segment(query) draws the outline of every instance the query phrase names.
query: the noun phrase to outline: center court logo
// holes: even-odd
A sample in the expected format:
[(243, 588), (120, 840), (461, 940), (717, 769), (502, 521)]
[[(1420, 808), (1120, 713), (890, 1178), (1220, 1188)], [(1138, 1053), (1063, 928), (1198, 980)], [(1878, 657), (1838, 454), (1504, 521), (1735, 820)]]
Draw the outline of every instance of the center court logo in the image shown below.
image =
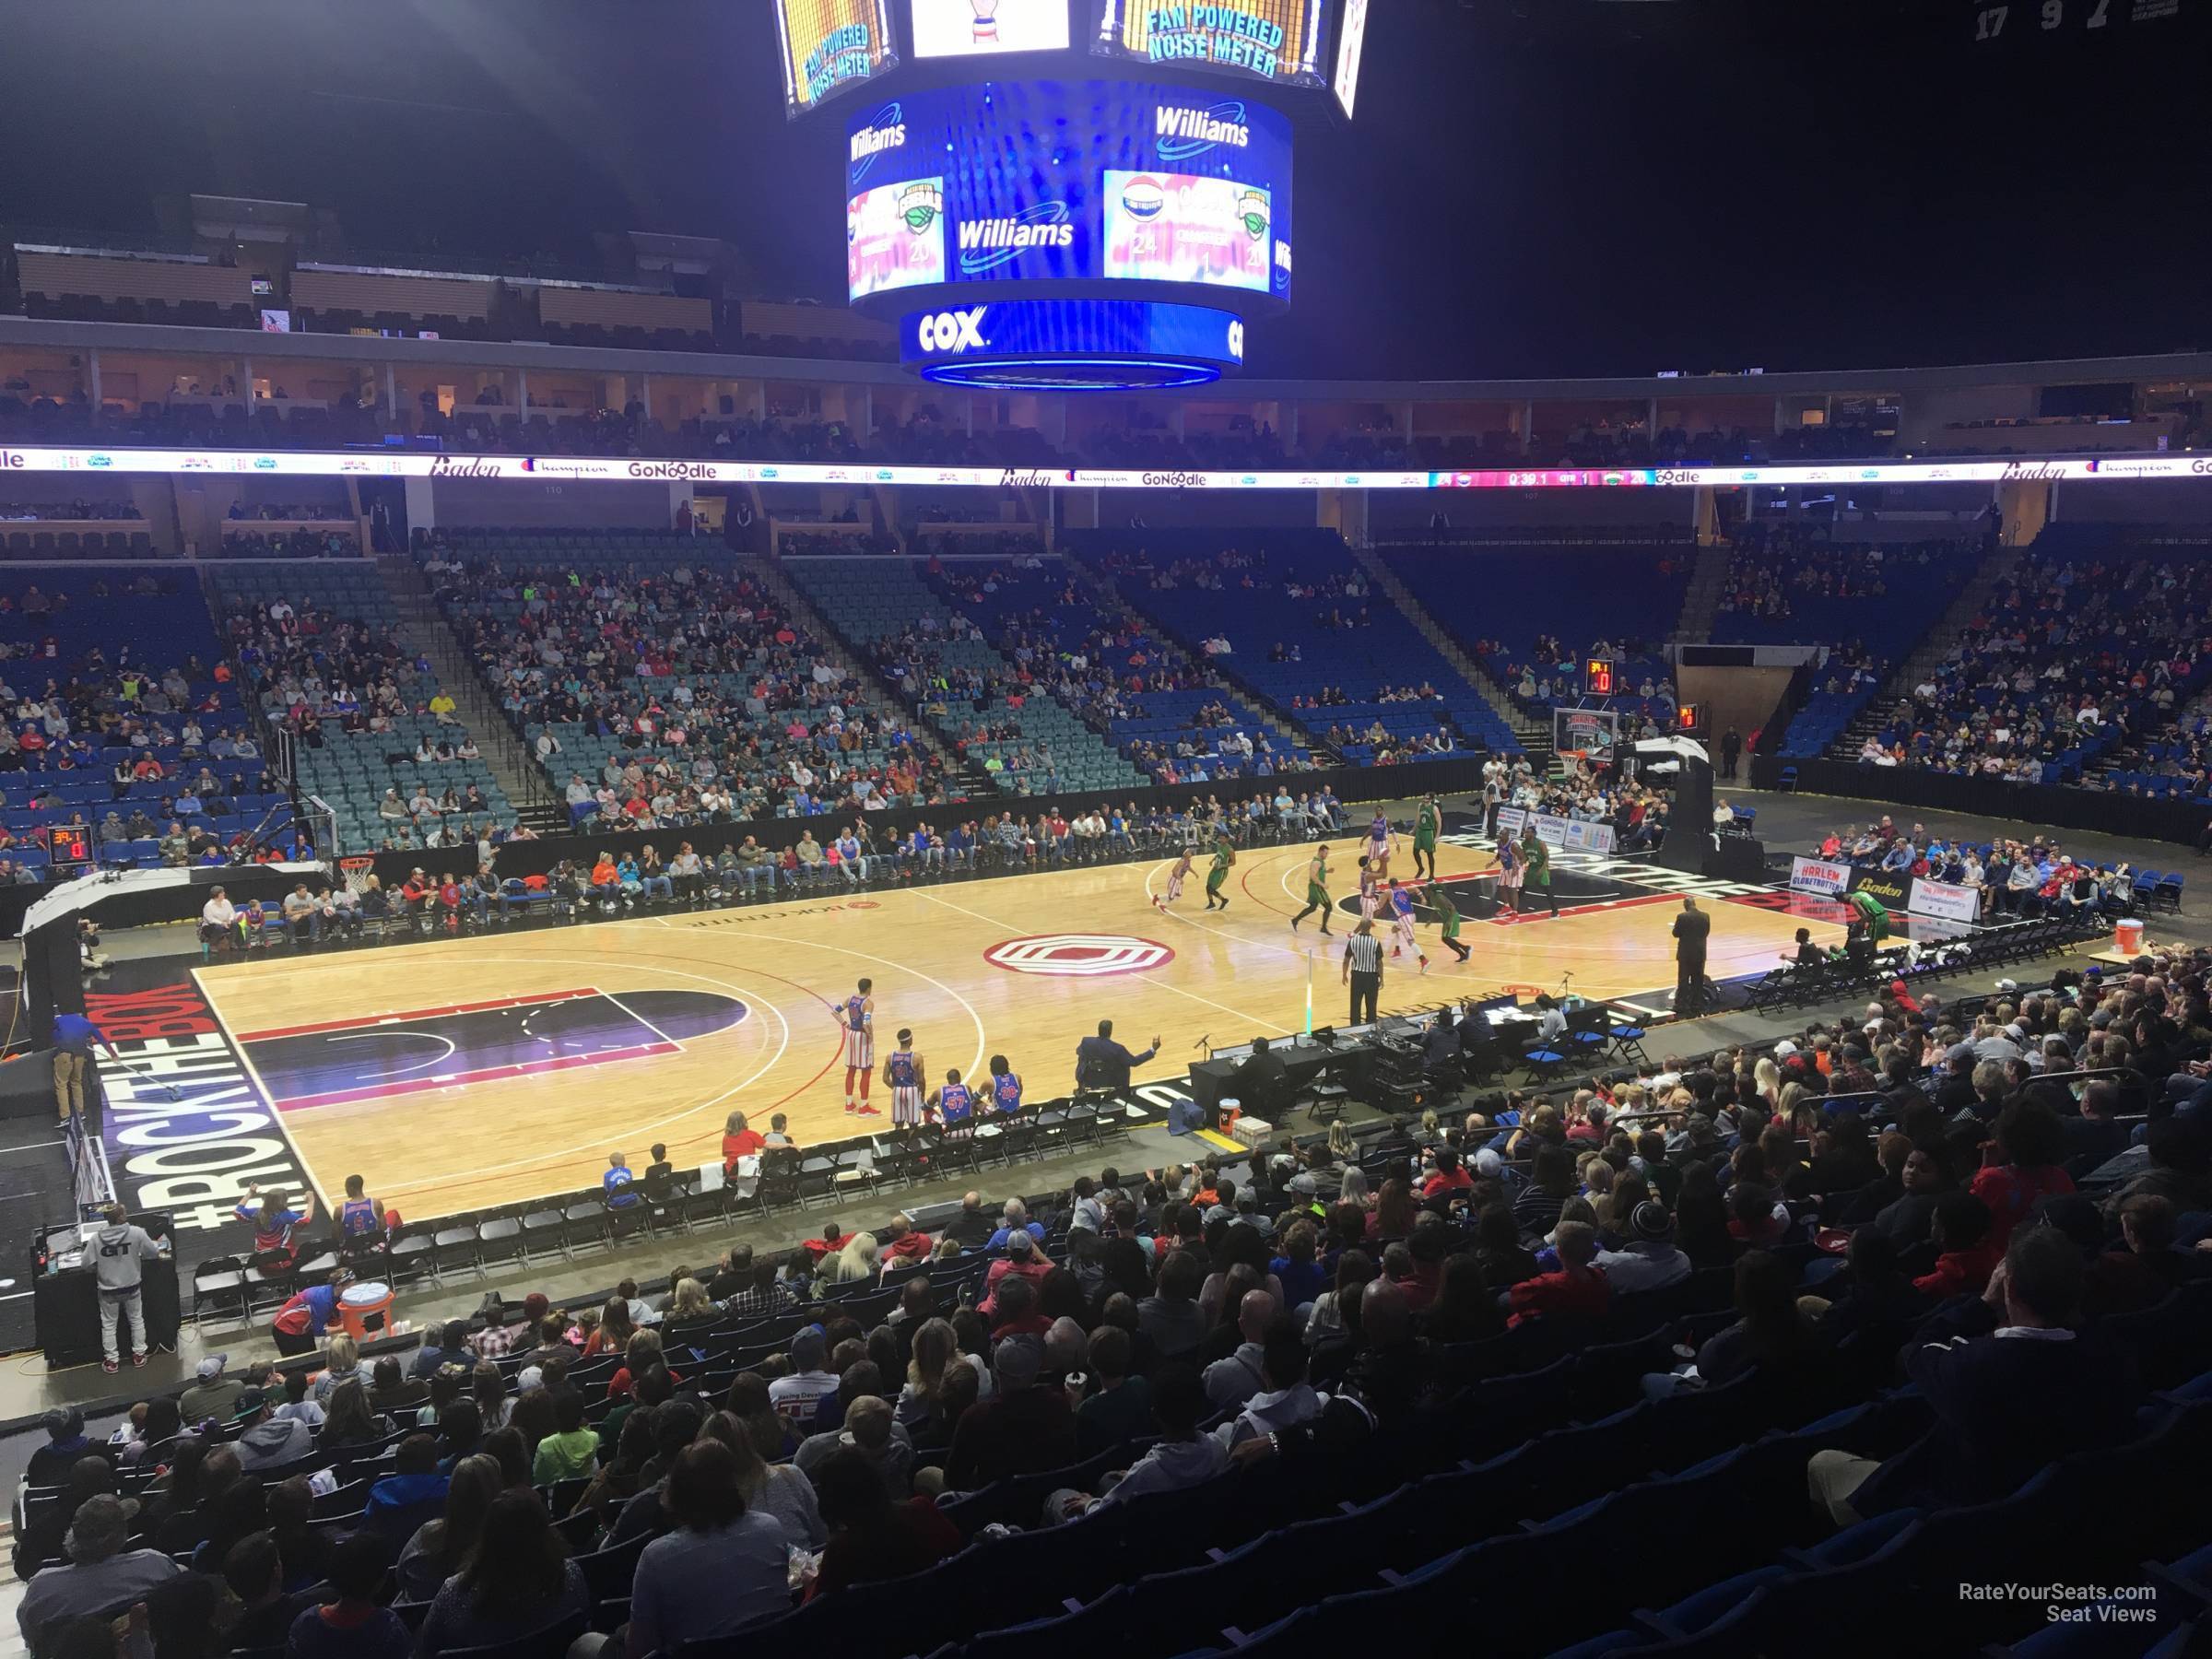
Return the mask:
[(1156, 105), (1156, 152), (1162, 161), (1182, 160), (1218, 147), (1247, 148), (1251, 141), (1246, 105), (1241, 101), (1229, 101), (1203, 109)]
[(984, 953), (986, 962), (1013, 972), (1049, 977), (1098, 977), (1146, 971), (1172, 960), (1174, 952), (1163, 944), (1134, 936), (1104, 935), (1047, 935), (1011, 939), (994, 946)]
[(1062, 200), (1040, 202), (1012, 216), (963, 220), (959, 230), (959, 269), (962, 275), (978, 276), (1014, 262), (1027, 250), (1036, 247), (1067, 249), (1073, 246), (1075, 230), (1067, 203)]

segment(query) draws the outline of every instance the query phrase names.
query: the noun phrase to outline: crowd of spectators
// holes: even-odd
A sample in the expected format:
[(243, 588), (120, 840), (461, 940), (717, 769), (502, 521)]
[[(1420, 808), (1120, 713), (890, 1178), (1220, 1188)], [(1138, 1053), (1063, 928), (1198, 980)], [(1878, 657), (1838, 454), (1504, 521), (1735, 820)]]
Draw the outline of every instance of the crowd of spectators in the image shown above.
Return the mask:
[[(1834, 1522), (2003, 1500), (2047, 1464), (2136, 1435), (2136, 1343), (2212, 1272), (2212, 957), (2180, 949), (2121, 972), (2059, 971), (2047, 987), (1957, 1006), (1894, 989), (1856, 1014), (1765, 1045), (1593, 1077), (1559, 1100), (1492, 1092), (1362, 1142), (1347, 1122), (1304, 1146), (1287, 1135), (1234, 1161), (1085, 1176), (1037, 1205), (970, 1194), (935, 1238), (906, 1215), (767, 1253), (746, 1244), (571, 1310), (533, 1292), (520, 1309), (431, 1327), (417, 1352), (366, 1361), (344, 1336), (287, 1374), (206, 1359), (182, 1397), (149, 1399), (103, 1444), (66, 1408), (53, 1413), (28, 1478), (46, 1497), (16, 1554), (30, 1583), (19, 1619), (34, 1659), (77, 1651), (71, 1618), (143, 1596), (158, 1655), (288, 1643), (301, 1654), (424, 1655), (578, 1627), (627, 1594), (629, 1652), (644, 1655), (921, 1571), (962, 1550), (980, 1503), (1001, 1528), (1088, 1528), (1140, 1497), (1205, 1493), (1274, 1463), (1313, 1480), (1459, 1423), (1468, 1386), (1622, 1330), (1692, 1331), (1685, 1359), (1640, 1378), (1647, 1400), (1723, 1389), (1813, 1418), (1903, 1376), (1917, 1384), (1918, 1435), (1881, 1459), (1810, 1442), (1806, 1486)], [(724, 1150), (739, 1160), (789, 1136), (758, 1135), (734, 1116)], [(1457, 1033), (1449, 1013), (1428, 1036), (1430, 1065), (1447, 1069)], [(182, 1618), (208, 1632), (193, 1647), (161, 1645)]]
[(1857, 746), (1858, 760), (2030, 783), (2074, 782), (2086, 761), (2171, 719), (2200, 682), (2208, 612), (2212, 612), (2212, 563), (2146, 556), (2128, 559), (2029, 559), (1999, 584), (1939, 664), (1881, 715), (1881, 725)]
[(1816, 845), (1820, 858), (1902, 877), (1935, 880), (1982, 893), (1983, 917), (2026, 917), (2093, 909), (2113, 910), (2134, 901), (2136, 872), (2126, 861), (2108, 865), (2077, 860), (2051, 839), (2040, 834), (2026, 841), (2007, 838), (1982, 843), (1931, 833), (1919, 822), (1904, 829), (1887, 816), (1858, 830), (1832, 829)]
[[(1014, 667), (1014, 679), (1052, 696), (1094, 730), (1112, 736), (1126, 758), (1159, 782), (1204, 782), (1243, 775), (1268, 776), (1313, 769), (1309, 754), (1277, 746), (1257, 712), (1208, 665), (1133, 611), (1105, 612), (1092, 600), (1070, 566), (1045, 567), (1041, 549), (1030, 548), (1005, 564), (945, 563), (933, 547), (925, 574), (941, 595), (984, 619), (986, 638)], [(1178, 728), (1172, 735), (1135, 735), (1128, 728), (1148, 725), (1156, 709), (1171, 709)]]
[[(668, 569), (508, 569), (496, 559), (465, 560), (435, 535), (427, 546), (424, 567), (491, 693), (563, 794), (576, 822), (594, 817), (636, 829), (947, 803), (945, 761), (799, 628), (751, 573), (726, 564), (680, 562)], [(609, 750), (590, 777), (563, 762), (567, 747), (591, 738)]]
[(0, 500), (0, 523), (54, 521), (90, 521), (121, 522), (138, 521), (143, 517), (135, 502), (127, 499), (112, 498), (95, 499), (78, 496), (64, 501)]
[(220, 557), (237, 559), (325, 559), (359, 557), (361, 549), (357, 531), (349, 524), (317, 530), (301, 524), (278, 530), (247, 530), (226, 526), (222, 535)]

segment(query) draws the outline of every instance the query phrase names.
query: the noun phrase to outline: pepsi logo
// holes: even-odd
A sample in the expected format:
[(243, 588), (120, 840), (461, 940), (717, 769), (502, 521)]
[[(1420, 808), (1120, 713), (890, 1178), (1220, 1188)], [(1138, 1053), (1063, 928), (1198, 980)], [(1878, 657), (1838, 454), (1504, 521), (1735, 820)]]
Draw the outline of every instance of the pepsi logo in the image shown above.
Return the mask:
[(1151, 220), (1163, 210), (1166, 201), (1165, 193), (1158, 182), (1147, 176), (1140, 176), (1129, 182), (1124, 188), (1121, 204), (1131, 217), (1139, 220)]
[(992, 947), (983, 954), (990, 964), (1014, 972), (1050, 977), (1096, 977), (1146, 971), (1173, 959), (1174, 951), (1161, 943), (1128, 935), (1047, 935), (1011, 939)]

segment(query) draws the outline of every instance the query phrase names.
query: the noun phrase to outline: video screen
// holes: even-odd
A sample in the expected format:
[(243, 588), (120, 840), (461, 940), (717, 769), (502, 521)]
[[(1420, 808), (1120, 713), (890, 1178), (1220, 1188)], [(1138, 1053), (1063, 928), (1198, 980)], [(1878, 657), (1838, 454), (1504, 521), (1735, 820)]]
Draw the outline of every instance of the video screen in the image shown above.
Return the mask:
[(909, 41), (913, 56), (923, 59), (984, 55), (1041, 51), (1065, 51), (1070, 45), (1067, 0), (911, 0)]
[(1288, 300), (1291, 271), (1292, 139), (1285, 117), (1248, 100), (1151, 84), (1009, 81), (912, 91), (848, 121), (848, 295), (853, 299), (934, 283), (1141, 282), (1242, 290)]
[(1227, 286), (1265, 292), (1270, 279), (1272, 211), (1267, 190), (1225, 179), (1109, 171), (1105, 175), (1105, 252), (1102, 274), (1111, 278)]
[(850, 298), (941, 282), (945, 281), (944, 180), (934, 176), (884, 184), (852, 196), (848, 203), (848, 278)]
[(1371, 0), (1345, 0), (1337, 41), (1335, 70), (1332, 83), (1334, 94), (1345, 116), (1349, 120), (1354, 114), (1369, 9)]
[(1323, 85), (1322, 42), (1325, 0), (1097, 0), (1101, 18), (1091, 49), (1095, 54), (1133, 59), (1176, 68), (1242, 74), (1277, 84)]
[(829, 98), (867, 81), (898, 63), (890, 41), (888, 0), (772, 0), (782, 74), (787, 117), (794, 119)]

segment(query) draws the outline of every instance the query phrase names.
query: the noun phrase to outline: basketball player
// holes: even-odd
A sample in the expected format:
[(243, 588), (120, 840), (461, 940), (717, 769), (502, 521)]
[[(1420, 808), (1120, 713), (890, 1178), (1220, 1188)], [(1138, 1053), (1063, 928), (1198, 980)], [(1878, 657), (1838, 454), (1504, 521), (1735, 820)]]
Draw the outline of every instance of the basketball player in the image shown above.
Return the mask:
[(1235, 863), (1235, 853), (1226, 835), (1218, 832), (1206, 887), (1207, 902), (1205, 908), (1209, 910), (1229, 908), (1229, 902), (1220, 891), (1230, 868)]
[(1186, 844), (1178, 861), (1171, 870), (1164, 900), (1156, 895), (1153, 900), (1156, 907), (1163, 909), (1180, 899), (1183, 882), (1192, 868), (1194, 849)]
[(929, 1098), (928, 1107), (937, 1119), (945, 1134), (965, 1135), (972, 1132), (973, 1098), (970, 1090), (961, 1081), (961, 1075), (958, 1067), (947, 1071), (945, 1084)]
[(1375, 917), (1378, 900), (1377, 875), (1370, 857), (1362, 855), (1359, 860), (1359, 904), (1362, 920), (1372, 921)]
[(1437, 877), (1435, 848), (1441, 827), (1441, 806), (1436, 796), (1431, 794), (1423, 797), (1418, 806), (1413, 841), (1413, 853), (1417, 880), (1423, 875), (1424, 860), (1428, 877), (1433, 881)]
[(1510, 832), (1499, 835), (1497, 845), (1499, 900), (1500, 907), (1517, 915), (1520, 909), (1520, 896), (1525, 870), (1517, 841)]
[(874, 1072), (872, 1022), (873, 1010), (872, 980), (865, 978), (858, 981), (856, 993), (838, 1007), (838, 1018), (844, 1030), (846, 1112), (859, 1115), (880, 1115), (867, 1101)]
[(902, 1128), (919, 1127), (923, 1121), (923, 1087), (924, 1073), (921, 1057), (913, 1052), (912, 1030), (902, 1029), (897, 1032), (898, 1049), (883, 1063), (883, 1079), (891, 1094), (893, 1125)]
[(1553, 888), (1549, 850), (1537, 835), (1533, 824), (1524, 830), (1520, 850), (1525, 869), (1525, 881), (1549, 903), (1551, 918), (1557, 920), (1559, 913), (1559, 901)]
[(1374, 869), (1378, 881), (1387, 876), (1388, 861), (1394, 849), (1394, 837), (1385, 814), (1378, 810), (1368, 830), (1369, 852), (1368, 862)]
[(1012, 1072), (1006, 1056), (1000, 1054), (992, 1056), (990, 1063), (992, 1077), (992, 1102), (999, 1122), (1008, 1121), (1018, 1114), (1021, 1106), (1023, 1084), (1019, 1076)]
[(1394, 937), (1392, 956), (1394, 960), (1406, 948), (1411, 948), (1417, 956), (1421, 971), (1425, 973), (1430, 962), (1418, 946), (1415, 932), (1413, 894), (1393, 877), (1388, 884), (1388, 897)]
[(1306, 907), (1292, 919), (1291, 926), (1295, 932), (1305, 916), (1318, 910), (1322, 917), (1320, 932), (1324, 936), (1333, 936), (1328, 924), (1334, 904), (1327, 890), (1329, 848), (1324, 844), (1318, 847), (1309, 866), (1308, 900)]
[(1439, 912), (1442, 940), (1446, 947), (1454, 952), (1459, 961), (1464, 964), (1470, 959), (1471, 951), (1460, 940), (1463, 919), (1457, 911), (1449, 889), (1440, 885), (1432, 891), (1432, 902)]

